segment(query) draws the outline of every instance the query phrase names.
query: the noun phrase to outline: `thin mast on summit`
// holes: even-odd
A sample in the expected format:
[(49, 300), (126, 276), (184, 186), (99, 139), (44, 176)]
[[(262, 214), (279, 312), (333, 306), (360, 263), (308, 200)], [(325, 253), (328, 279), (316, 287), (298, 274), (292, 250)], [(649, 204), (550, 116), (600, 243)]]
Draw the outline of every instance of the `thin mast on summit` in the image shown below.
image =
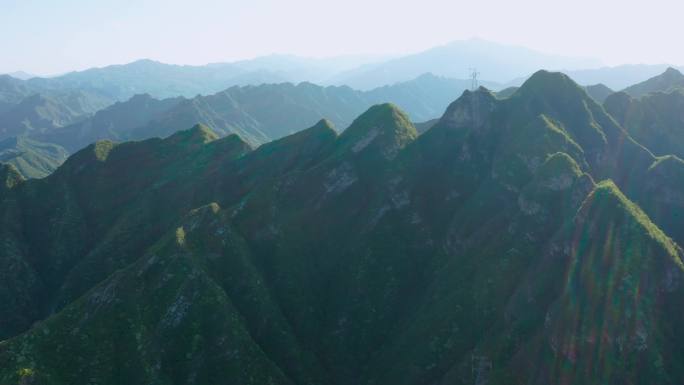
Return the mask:
[(479, 86), (478, 77), (480, 73), (478, 72), (476, 68), (469, 68), (469, 75), (471, 82), (471, 91), (475, 91)]

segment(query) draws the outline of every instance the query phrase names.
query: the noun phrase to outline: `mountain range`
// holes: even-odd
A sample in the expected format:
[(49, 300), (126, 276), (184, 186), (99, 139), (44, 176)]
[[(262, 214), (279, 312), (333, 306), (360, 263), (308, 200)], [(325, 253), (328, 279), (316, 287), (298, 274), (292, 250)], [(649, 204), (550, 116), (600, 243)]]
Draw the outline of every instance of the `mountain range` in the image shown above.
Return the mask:
[(47, 176), (58, 168), (69, 156), (69, 152), (59, 145), (52, 143), (45, 143), (24, 137), (8, 137), (0, 141), (0, 163), (11, 164), (18, 172), (23, 177), (31, 177), (38, 178)]
[[(428, 73), (409, 81), (381, 87), (368, 91), (357, 91), (347, 87), (319, 86), (306, 82), (296, 85), (288, 83), (266, 84), (255, 86), (234, 86), (215, 94), (187, 98), (180, 96), (159, 100), (147, 94), (141, 94), (119, 103), (107, 95), (106, 88), (87, 86), (82, 83), (71, 84), (61, 79), (62, 86), (42, 86), (5, 76), (0, 79), (0, 138), (14, 138), (26, 135), (31, 141), (52, 145), (59, 155), (66, 149), (70, 154), (97, 140), (108, 139), (117, 141), (138, 140), (159, 136), (163, 137), (196, 123), (203, 123), (220, 135), (235, 133), (254, 146), (285, 136), (326, 117), (341, 129), (346, 128), (356, 116), (373, 104), (392, 101), (406, 111), (414, 122), (433, 121), (452, 99), (471, 86), (470, 82), (436, 76)], [(623, 90), (636, 98), (654, 91), (668, 92), (681, 87), (684, 77), (673, 67), (662, 74)], [(35, 145), (12, 149), (11, 154), (20, 153), (45, 167), (19, 167), (22, 176), (31, 178), (42, 177), (55, 168), (62, 156), (54, 157), (41, 151), (31, 152)], [(276, 56), (248, 62), (237, 62), (244, 71), (259, 71), (265, 66), (282, 62), (278, 68), (285, 71), (297, 69), (301, 62), (292, 58)], [(653, 150), (662, 153), (654, 141), (662, 142), (657, 133), (651, 141), (635, 132), (635, 126), (646, 129), (643, 120), (632, 124), (616, 116), (625, 127), (643, 143), (648, 143)], [(602, 84), (586, 86), (587, 91), (598, 103), (603, 103), (614, 91)], [(115, 74), (124, 74), (135, 68), (137, 63), (130, 68), (118, 67), (111, 78), (114, 83), (121, 81)], [(519, 88), (510, 87), (497, 93), (498, 97), (509, 97)], [(682, 154), (674, 144), (663, 154)], [(483, 82), (487, 87), (497, 90), (503, 86), (497, 83)], [(98, 74), (108, 73), (108, 68), (93, 71)], [(151, 69), (166, 65), (150, 62)], [(654, 129), (664, 133), (669, 127)], [(624, 115), (614, 109), (611, 114)], [(5, 143), (19, 143), (16, 139)], [(184, 71), (184, 66), (173, 70)], [(424, 123), (418, 126), (424, 131)], [(668, 120), (677, 120), (676, 115)], [(656, 117), (648, 117), (652, 122)]]
[(657, 157), (618, 123), (585, 89), (563, 74), (539, 70), (508, 97), (498, 97), (486, 89), (468, 90), (448, 106), (439, 120), (419, 135), (409, 116), (394, 104), (377, 104), (364, 111), (340, 134), (328, 119), (255, 148), (236, 134), (220, 135), (202, 124), (159, 138), (118, 144), (101, 140), (79, 151), (45, 179), (24, 180), (13, 165), (0, 165), (0, 283), (0, 301), (8, 309), (0, 314), (0, 383), (63, 384), (205, 384), (223, 382), (246, 384), (591, 384), (684, 383), (684, 333), (679, 331), (684, 301), (684, 162), (675, 156)]
[[(8, 107), (0, 116), (0, 138), (29, 137), (31, 142), (50, 144), (59, 156), (55, 157), (42, 151), (32, 152), (33, 146), (4, 150), (9, 154), (21, 153), (33, 163), (41, 163), (44, 167), (18, 167), (23, 176), (31, 178), (43, 177), (59, 165), (64, 149), (72, 153), (98, 140), (107, 139), (116, 141), (139, 140), (158, 136), (165, 137), (196, 123), (203, 123), (221, 136), (237, 133), (254, 147), (292, 133), (325, 117), (342, 130), (346, 128), (355, 117), (373, 104), (393, 101), (407, 112), (414, 122), (427, 122), (417, 125), (421, 132), (427, 128), (454, 97), (470, 86), (470, 82), (424, 74), (413, 80), (368, 91), (357, 91), (347, 87), (323, 87), (308, 83), (293, 84), (287, 83), (254, 86), (232, 87), (216, 94), (191, 98), (178, 97), (159, 100), (145, 93), (103, 108), (110, 100), (98, 94), (79, 90), (34, 92), (24, 83), (5, 76), (5, 98)], [(614, 98), (605, 108), (642, 143), (646, 143), (657, 153), (681, 155), (676, 140), (669, 142), (660, 140), (667, 127), (654, 129), (656, 133), (651, 140), (636, 132), (637, 128), (648, 129), (643, 120), (667, 119), (677, 121), (676, 110), (670, 113), (671, 117), (663, 116), (663, 112), (630, 124), (615, 107), (616, 103)], [(624, 90), (636, 96), (655, 90), (666, 91), (678, 88), (684, 77), (673, 68), (660, 75)], [(601, 104), (614, 92), (602, 84), (584, 87), (588, 94)], [(497, 93), (498, 97), (510, 97), (519, 87), (511, 87)], [(674, 143), (663, 153), (659, 147), (664, 143)], [(630, 121), (644, 114), (631, 112)], [(485, 83), (496, 89), (501, 86), (495, 83)], [(15, 138), (5, 143), (19, 143)]]
[[(372, 63), (337, 75), (331, 82), (345, 84), (357, 89), (369, 89), (414, 78), (422, 73), (430, 72), (436, 75), (460, 79), (469, 78), (473, 68), (478, 71), (482, 79), (501, 83), (505, 83), (517, 78), (528, 75), (540, 68), (560, 70), (571, 70), (597, 67), (600, 63), (595, 59), (572, 58), (546, 54), (522, 47), (499, 44), (476, 38), (468, 40), (456, 41), (417, 53), (403, 56), (379, 63)], [(505, 66), (500, 65), (505, 62)]]
[[(611, 89), (620, 90), (637, 83), (643, 82), (647, 79), (655, 77), (672, 67), (666, 64), (655, 65), (635, 64), (629, 65), (622, 65), (611, 67), (604, 67), (592, 69), (570, 70), (564, 71), (577, 82), (584, 85), (602, 83)], [(679, 71), (684, 70), (684, 67), (679, 67)]]
[(671, 68), (662, 74), (646, 81), (629, 87), (622, 91), (611, 95), (604, 102), (605, 109), (622, 125), (627, 129), (634, 138), (648, 147), (654, 154), (662, 156), (669, 155), (675, 155), (684, 160), (684, 76), (677, 70)]
[[(356, 89), (367, 90), (397, 83), (409, 81), (425, 73), (432, 73), (438, 76), (459, 79), (470, 78), (470, 67), (478, 68), (481, 73), (481, 78), (493, 82), (504, 83), (530, 74), (539, 68), (571, 70), (596, 67), (600, 64), (594, 59), (581, 59), (546, 54), (522, 47), (499, 44), (480, 39), (453, 41), (445, 45), (406, 55), (383, 56), (373, 55), (353, 55), (319, 59), (298, 57), (290, 55), (271, 55), (245, 60), (196, 66), (164, 64), (153, 60), (145, 59), (126, 64), (83, 70), (48, 78), (32, 77), (25, 82), (35, 89), (76, 89), (96, 92), (117, 101), (124, 101), (137, 94), (148, 93), (157, 99), (180, 96), (191, 97), (212, 94), (233, 86), (258, 85), (264, 83), (299, 82), (311, 82), (323, 85), (345, 85)], [(500, 66), (504, 60), (508, 65)]]
[[(236, 86), (215, 94), (190, 98), (178, 97), (159, 100), (147, 94), (137, 95), (126, 101), (113, 104), (92, 114), (83, 108), (75, 109), (58, 99), (45, 97), (41, 94), (30, 95), (0, 117), (0, 137), (27, 136), (40, 142), (55, 144), (73, 152), (101, 139), (120, 141), (165, 137), (197, 123), (205, 124), (221, 136), (236, 133), (252, 145), (257, 146), (295, 132), (326, 117), (343, 130), (361, 113), (375, 103), (394, 102), (406, 109), (414, 120), (423, 121), (438, 117), (443, 109), (469, 86), (469, 82), (438, 77), (430, 74), (425, 74), (413, 80), (364, 92), (345, 87), (324, 87), (308, 83), (293, 84), (287, 83), (240, 87)], [(43, 172), (25, 174), (26, 168), (19, 169), (25, 177), (45, 177)]]

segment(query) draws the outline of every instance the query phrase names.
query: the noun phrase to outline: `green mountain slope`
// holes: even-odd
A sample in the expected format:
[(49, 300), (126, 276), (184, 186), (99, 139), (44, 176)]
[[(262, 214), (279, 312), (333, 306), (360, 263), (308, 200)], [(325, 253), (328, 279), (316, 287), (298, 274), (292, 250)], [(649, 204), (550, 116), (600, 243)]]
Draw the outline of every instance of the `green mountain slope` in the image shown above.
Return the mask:
[(23, 137), (12, 137), (0, 141), (0, 162), (12, 164), (21, 173), (24, 178), (41, 178), (47, 176), (59, 167), (67, 158), (69, 154), (65, 149), (57, 145), (39, 142)]
[(164, 137), (198, 123), (205, 124), (220, 135), (237, 134), (253, 145), (259, 145), (293, 133), (324, 118), (330, 119), (340, 130), (348, 127), (357, 116), (372, 105), (389, 102), (402, 106), (413, 119), (426, 120), (438, 117), (448, 104), (468, 86), (464, 82), (426, 74), (414, 80), (365, 92), (357, 91), (347, 87), (323, 87), (308, 83), (293, 84), (287, 83), (240, 87), (233, 87), (213, 95), (195, 97), (191, 99), (179, 98), (158, 100), (146, 95), (140, 95), (97, 112), (93, 117), (68, 126), (47, 131), (35, 136), (42, 141), (59, 144), (73, 152), (97, 140), (107, 139), (116, 141), (139, 140), (154, 137)]
[(604, 104), (603, 103), (607, 97), (615, 92), (603, 84), (597, 84), (595, 85), (590, 85), (585, 87), (588, 94), (596, 101), (600, 104)]
[(159, 100), (152, 98), (148, 93), (134, 96), (126, 102), (119, 102), (98, 111), (91, 117), (73, 124), (53, 129), (35, 136), (46, 142), (59, 144), (71, 151), (77, 151), (96, 141), (106, 139), (117, 141), (124, 141), (128, 132), (153, 120), (158, 119), (181, 102), (183, 98), (174, 98)]
[(102, 384), (250, 383), (299, 384), (382, 384), (641, 383), (648, 379), (667, 385), (684, 381), (681, 352), (682, 263), (681, 187), (684, 182), (684, 164), (675, 157), (658, 159), (631, 138), (582, 88), (562, 74), (539, 71), (509, 98), (499, 99), (486, 89), (467, 91), (447, 108), (441, 119), (420, 136), (406, 114), (393, 104), (379, 104), (363, 112), (340, 136), (325, 119), (304, 130), (253, 149), (236, 135), (222, 137), (201, 124), (162, 139), (116, 144), (104, 140), (79, 151), (46, 179), (24, 181), (12, 166), (0, 168), (0, 241), (0, 298), (10, 309), (0, 315), (0, 383), (70, 384), (86, 380)]
[(654, 92), (670, 92), (680, 88), (684, 88), (684, 75), (676, 69), (669, 67), (666, 71), (659, 75), (639, 83), (626, 88), (623, 91), (633, 97), (638, 98)]
[(124, 101), (138, 94), (149, 94), (156, 98), (169, 98), (181, 96), (190, 98), (199, 94), (206, 95), (212, 94), (233, 86), (240, 86), (287, 82), (299, 83), (305, 81), (323, 83), (336, 74), (363, 64), (379, 61), (382, 57), (345, 56), (320, 59), (306, 58), (287, 55), (269, 55), (252, 59), (225, 63), (214, 63), (200, 66), (167, 64), (147, 59), (139, 60), (130, 63), (89, 69), (70, 73), (50, 78), (33, 78), (24, 83), (34, 89), (49, 90), (80, 89), (98, 93), (116, 101)]
[(32, 134), (42, 134), (56, 128), (65, 126), (85, 118), (89, 114), (107, 106), (110, 103), (108, 99), (83, 91), (64, 91), (57, 93), (37, 93), (26, 97), (3, 113), (0, 114), (0, 139), (12, 136)]
[(612, 95), (605, 100), (604, 107), (633, 137), (657, 155), (675, 155), (684, 159), (684, 116), (682, 112), (684, 108), (684, 88), (669, 93), (657, 92), (651, 93), (639, 98), (633, 98), (622, 92)]
[[(588, 85), (601, 83), (614, 90), (620, 90), (661, 74), (670, 67), (666, 64), (624, 64), (611, 67), (604, 67), (587, 69), (573, 70), (566, 72), (569, 76), (580, 84), (584, 85)], [(682, 71), (681, 66), (675, 69)]]
[(676, 383), (682, 380), (675, 363), (682, 359), (678, 345), (680, 337), (673, 331), (679, 319), (676, 309), (682, 304), (682, 287), (677, 283), (682, 273), (682, 250), (656, 227), (639, 208), (627, 199), (611, 181), (601, 183), (587, 197), (572, 222), (568, 223), (553, 242), (536, 274), (546, 274), (557, 278), (527, 283), (524, 301), (522, 291), (516, 300), (526, 305), (510, 318), (527, 317), (521, 310), (527, 311), (540, 305), (548, 307), (537, 322), (544, 327), (527, 338), (526, 347), (517, 353), (509, 373), (496, 373), (512, 382), (532, 379), (536, 383), (594, 384), (611, 383)]
[(25, 84), (25, 82), (7, 75), (0, 75), (0, 114), (2, 114), (16, 105), (23, 99), (33, 93), (32, 89)]

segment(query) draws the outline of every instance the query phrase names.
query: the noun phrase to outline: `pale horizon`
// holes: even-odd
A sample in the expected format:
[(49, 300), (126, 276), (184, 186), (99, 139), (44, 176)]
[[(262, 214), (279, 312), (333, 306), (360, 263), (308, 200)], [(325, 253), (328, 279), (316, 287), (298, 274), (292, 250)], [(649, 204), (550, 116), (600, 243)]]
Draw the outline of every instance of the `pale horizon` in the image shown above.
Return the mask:
[(535, 0), (524, 0), (513, 4), (503, 1), (456, 4), (452, 1), (427, 0), (417, 4), (403, 4), (382, 0), (367, 4), (359, 0), (330, 4), (309, 0), (295, 0), (286, 4), (272, 0), (259, 0), (251, 2), (200, 0), (191, 5), (178, 0), (113, 1), (91, 2), (80, 0), (65, 0), (58, 5), (43, 1), (5, 0), (0, 18), (0, 30), (7, 38), (0, 40), (0, 49), (6, 55), (0, 66), (0, 74), (20, 71), (45, 76), (148, 59), (170, 64), (195, 65), (236, 61), (274, 54), (316, 58), (356, 55), (403, 55), (418, 52), (455, 41), (476, 37), (501, 44), (520, 46), (547, 54), (598, 59), (604, 67), (625, 64), (684, 64), (684, 52), (672, 48), (678, 46), (678, 35), (673, 30), (679, 21), (679, 6), (663, 0), (652, 1), (646, 7), (642, 2), (609, 0), (599, 4), (586, 0), (564, 5)]

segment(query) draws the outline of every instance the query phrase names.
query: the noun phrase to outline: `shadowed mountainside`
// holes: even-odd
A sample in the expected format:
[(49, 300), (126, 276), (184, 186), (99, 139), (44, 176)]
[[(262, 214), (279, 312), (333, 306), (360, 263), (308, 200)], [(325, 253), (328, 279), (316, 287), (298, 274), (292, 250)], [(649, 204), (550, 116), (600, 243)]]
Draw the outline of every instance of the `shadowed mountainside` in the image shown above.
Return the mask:
[(0, 168), (0, 238), (5, 246), (0, 253), (0, 300), (10, 308), (0, 316), (0, 383), (69, 384), (87, 380), (103, 384), (158, 384), (234, 382), (248, 384), (512, 384), (681, 383), (684, 379), (681, 325), (684, 296), (682, 256), (684, 164), (675, 158), (657, 159), (626, 132), (582, 88), (562, 74), (539, 71), (509, 97), (500, 100), (487, 90), (467, 91), (420, 137), (407, 115), (392, 103), (372, 106), (339, 135), (325, 119), (310, 128), (253, 149), (234, 134), (222, 138), (201, 124), (164, 138), (118, 144), (102, 140), (76, 153), (46, 179), (23, 181), (12, 165)]

